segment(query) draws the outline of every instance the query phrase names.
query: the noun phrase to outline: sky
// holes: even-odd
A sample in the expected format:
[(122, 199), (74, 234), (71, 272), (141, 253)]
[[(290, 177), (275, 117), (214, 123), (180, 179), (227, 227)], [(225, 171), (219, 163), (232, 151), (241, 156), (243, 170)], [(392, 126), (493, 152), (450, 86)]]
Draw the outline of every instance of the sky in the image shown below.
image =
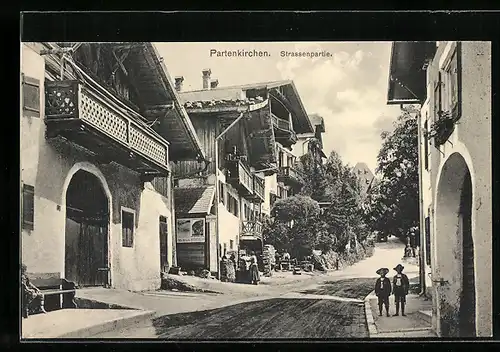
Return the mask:
[[(381, 146), (380, 133), (385, 130), (392, 130), (392, 124), (399, 112), (399, 105), (391, 106), (386, 104), (391, 42), (277, 42), (225, 43), (155, 43), (160, 54), (163, 58), (171, 77), (184, 76), (183, 91), (202, 89), (202, 69), (211, 68), (212, 79), (219, 79), (219, 87), (286, 79), (293, 79), (307, 113), (317, 113), (324, 117), (326, 132), (323, 136), (325, 152), (327, 156), (333, 149), (339, 154), (344, 162), (353, 166), (358, 162), (365, 162), (375, 173), (377, 153)], [(213, 48), (218, 51), (231, 50), (259, 50), (268, 52), (270, 57), (219, 57), (209, 54)], [(324, 51), (330, 53), (331, 57), (281, 57), (281, 51)]]

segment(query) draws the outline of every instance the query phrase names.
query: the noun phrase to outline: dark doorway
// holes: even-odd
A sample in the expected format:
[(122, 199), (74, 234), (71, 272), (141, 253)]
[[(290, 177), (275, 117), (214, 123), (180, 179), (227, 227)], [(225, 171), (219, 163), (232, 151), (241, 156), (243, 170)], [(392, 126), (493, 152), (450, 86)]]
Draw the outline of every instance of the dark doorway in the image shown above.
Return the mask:
[(160, 256), (160, 272), (168, 272), (169, 263), (168, 258), (168, 224), (166, 216), (160, 216), (159, 221)]
[(108, 199), (98, 178), (89, 172), (81, 170), (74, 174), (68, 187), (66, 195), (66, 220), (65, 243), (65, 278), (76, 283), (79, 287), (100, 286), (105, 286), (109, 285), (108, 248), (108, 228), (109, 218)]
[(474, 249), (472, 235), (472, 186), (470, 174), (467, 172), (464, 180), (461, 197), (460, 206), (460, 219), (462, 227), (462, 241), (463, 251), (462, 258), (463, 269), (462, 292), (460, 308), (460, 337), (475, 337), (476, 333), (475, 320), (475, 308), (476, 306), (475, 291), (474, 256)]

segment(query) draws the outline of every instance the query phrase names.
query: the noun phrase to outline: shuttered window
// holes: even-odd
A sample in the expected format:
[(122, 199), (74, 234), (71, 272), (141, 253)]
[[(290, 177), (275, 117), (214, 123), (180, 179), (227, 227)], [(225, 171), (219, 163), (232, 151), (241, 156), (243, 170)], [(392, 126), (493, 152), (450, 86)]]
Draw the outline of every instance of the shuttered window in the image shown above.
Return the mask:
[(122, 209), (121, 215), (122, 215), (121, 224), (122, 222), (122, 246), (125, 247), (133, 247), (134, 239), (134, 228), (135, 216), (134, 212)]
[(40, 81), (34, 78), (28, 77), (23, 74), (22, 77), (22, 90), (23, 108), (23, 112), (25, 116), (40, 117)]
[(22, 191), (22, 228), (28, 230), (34, 230), (34, 187), (30, 185), (24, 184)]

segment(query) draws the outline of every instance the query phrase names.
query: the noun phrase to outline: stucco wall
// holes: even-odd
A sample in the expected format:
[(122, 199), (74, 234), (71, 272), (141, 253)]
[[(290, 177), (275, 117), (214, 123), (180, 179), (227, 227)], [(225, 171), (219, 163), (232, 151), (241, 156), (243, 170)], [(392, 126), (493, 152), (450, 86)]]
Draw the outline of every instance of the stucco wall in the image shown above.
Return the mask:
[[(473, 190), (472, 225), (474, 248), (476, 295), (476, 328), (478, 336), (492, 336), (492, 255), (491, 250), (492, 244), (491, 171), (491, 44), (486, 42), (462, 42), (461, 47), (462, 69), (462, 112), (461, 117), (450, 139), (451, 143), (447, 142), (438, 151), (435, 147), (431, 146), (431, 180), (434, 202), (436, 198), (438, 178), (445, 162), (453, 153), (458, 153), (464, 158), (471, 173)], [(448, 270), (452, 270), (447, 265), (455, 260), (453, 253), (458, 249), (446, 248), (437, 248), (433, 254), (433, 270), (437, 270), (446, 277)], [(428, 71), (428, 78), (431, 83), (436, 81), (439, 68), (439, 62), (446, 46), (444, 41), (439, 47), (434, 60)], [(446, 236), (436, 232), (435, 222), (433, 218), (433, 226), (434, 231), (433, 246), (437, 245), (436, 236)], [(438, 264), (442, 270), (436, 269), (434, 264)], [(450, 271), (449, 276), (454, 276)]]
[[(81, 168), (90, 172), (99, 178), (111, 201), (109, 242), (112, 286), (134, 290), (156, 289), (160, 286), (159, 218), (161, 214), (169, 219), (169, 234), (168, 243), (172, 243), (171, 237), (173, 233), (169, 200), (155, 192), (149, 184), (143, 192), (138, 175), (134, 172), (116, 165), (96, 166), (88, 154), (70, 143), (57, 139), (49, 140), (45, 139), (44, 108), (44, 59), (28, 46), (22, 45), (22, 71), (25, 75), (40, 80), (40, 95), (41, 107), (40, 118), (21, 116), (21, 182), (35, 186), (34, 231), (23, 230), (21, 240), (22, 259), (30, 272), (60, 272), (64, 277), (65, 247), (66, 189), (74, 173)], [(121, 248), (121, 224), (120, 215), (122, 206), (134, 209), (136, 213), (136, 226), (135, 243), (133, 248)], [(172, 249), (169, 245), (169, 258), (172, 258)]]

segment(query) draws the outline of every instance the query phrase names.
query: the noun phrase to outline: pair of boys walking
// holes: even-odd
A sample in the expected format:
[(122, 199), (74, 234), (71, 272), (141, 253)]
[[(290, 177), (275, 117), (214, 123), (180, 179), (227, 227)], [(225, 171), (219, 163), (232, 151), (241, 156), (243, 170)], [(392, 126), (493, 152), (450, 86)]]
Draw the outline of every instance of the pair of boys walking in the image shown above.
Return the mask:
[(389, 297), (392, 293), (395, 296), (396, 312), (393, 316), (399, 316), (400, 306), (401, 310), (402, 316), (406, 316), (405, 312), (406, 296), (408, 294), (409, 286), (409, 278), (402, 272), (405, 267), (399, 264), (394, 269), (397, 273), (393, 278), (391, 287), (391, 280), (385, 276), (389, 273), (389, 268), (380, 268), (375, 272), (381, 277), (377, 279), (375, 286), (375, 293), (378, 298), (379, 316), (382, 316), (382, 309), (385, 305), (386, 316), (389, 317)]

